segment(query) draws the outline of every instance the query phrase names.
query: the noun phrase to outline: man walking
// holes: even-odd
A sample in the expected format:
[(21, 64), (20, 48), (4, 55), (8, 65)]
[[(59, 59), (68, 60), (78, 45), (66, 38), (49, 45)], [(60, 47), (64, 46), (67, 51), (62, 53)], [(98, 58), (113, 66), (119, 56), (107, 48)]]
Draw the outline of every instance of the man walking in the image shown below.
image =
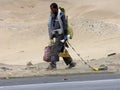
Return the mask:
[[(56, 3), (52, 3), (50, 6), (51, 12), (49, 20), (48, 26), (50, 41), (52, 42), (53, 39), (55, 39), (55, 42), (52, 48), (51, 55), (51, 60), (50, 64), (47, 69), (49, 70), (56, 69), (56, 62), (59, 61), (59, 57), (58, 55), (59, 53), (64, 51), (66, 43), (67, 37), (67, 21), (63, 12), (59, 9), (57, 4)], [(68, 56), (70, 57), (63, 57), (64, 61), (68, 67), (69, 68), (75, 67), (76, 63), (74, 63), (70, 55)]]

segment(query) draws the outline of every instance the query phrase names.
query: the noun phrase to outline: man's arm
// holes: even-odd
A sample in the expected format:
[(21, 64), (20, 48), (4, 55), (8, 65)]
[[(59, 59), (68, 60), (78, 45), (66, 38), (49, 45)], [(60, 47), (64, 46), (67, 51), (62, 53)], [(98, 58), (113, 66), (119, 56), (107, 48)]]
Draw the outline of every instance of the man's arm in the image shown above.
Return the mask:
[(50, 15), (48, 23), (48, 31), (50, 40), (53, 39), (53, 36), (51, 32), (52, 32), (51, 24), (51, 20), (52, 20)]

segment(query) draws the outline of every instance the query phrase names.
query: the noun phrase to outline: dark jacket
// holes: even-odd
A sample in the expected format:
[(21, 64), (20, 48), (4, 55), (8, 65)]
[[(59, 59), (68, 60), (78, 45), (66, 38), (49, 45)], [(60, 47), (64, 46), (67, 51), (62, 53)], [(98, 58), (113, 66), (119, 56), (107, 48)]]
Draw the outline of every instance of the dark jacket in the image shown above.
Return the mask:
[(54, 33), (53, 35), (54, 30), (61, 29), (62, 33), (62, 34), (67, 35), (67, 21), (63, 12), (59, 9), (57, 15), (56, 15), (52, 13), (51, 14), (49, 20), (48, 26), (49, 34), (50, 39), (53, 39), (54, 35)]

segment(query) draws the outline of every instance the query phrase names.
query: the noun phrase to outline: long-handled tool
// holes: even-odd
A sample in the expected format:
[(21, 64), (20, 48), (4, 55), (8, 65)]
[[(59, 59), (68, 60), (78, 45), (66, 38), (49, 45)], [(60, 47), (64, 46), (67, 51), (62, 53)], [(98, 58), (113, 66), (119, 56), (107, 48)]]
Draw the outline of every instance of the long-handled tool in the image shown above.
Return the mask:
[(78, 53), (77, 52), (67, 40), (67, 42), (68, 44), (77, 55), (79, 56), (80, 60), (81, 60), (85, 63), (84, 64), (88, 65), (88, 67), (95, 71), (98, 71), (100, 69), (98, 68), (93, 67), (90, 65), (85, 61), (84, 60), (81, 56), (80, 58), (80, 54)]

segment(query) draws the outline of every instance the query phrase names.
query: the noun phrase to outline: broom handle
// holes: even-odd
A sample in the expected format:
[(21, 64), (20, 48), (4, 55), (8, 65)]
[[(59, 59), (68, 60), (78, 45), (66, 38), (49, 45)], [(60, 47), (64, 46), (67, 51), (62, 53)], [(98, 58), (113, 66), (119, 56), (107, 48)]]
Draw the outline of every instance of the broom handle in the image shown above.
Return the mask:
[(81, 58), (79, 52), (78, 54), (74, 47), (72, 47), (72, 46), (67, 40), (67, 42), (72, 49), (79, 57), (84, 63), (85, 64), (89, 66), (87, 67), (94, 68), (91, 66), (86, 62), (84, 60), (82, 57)]

